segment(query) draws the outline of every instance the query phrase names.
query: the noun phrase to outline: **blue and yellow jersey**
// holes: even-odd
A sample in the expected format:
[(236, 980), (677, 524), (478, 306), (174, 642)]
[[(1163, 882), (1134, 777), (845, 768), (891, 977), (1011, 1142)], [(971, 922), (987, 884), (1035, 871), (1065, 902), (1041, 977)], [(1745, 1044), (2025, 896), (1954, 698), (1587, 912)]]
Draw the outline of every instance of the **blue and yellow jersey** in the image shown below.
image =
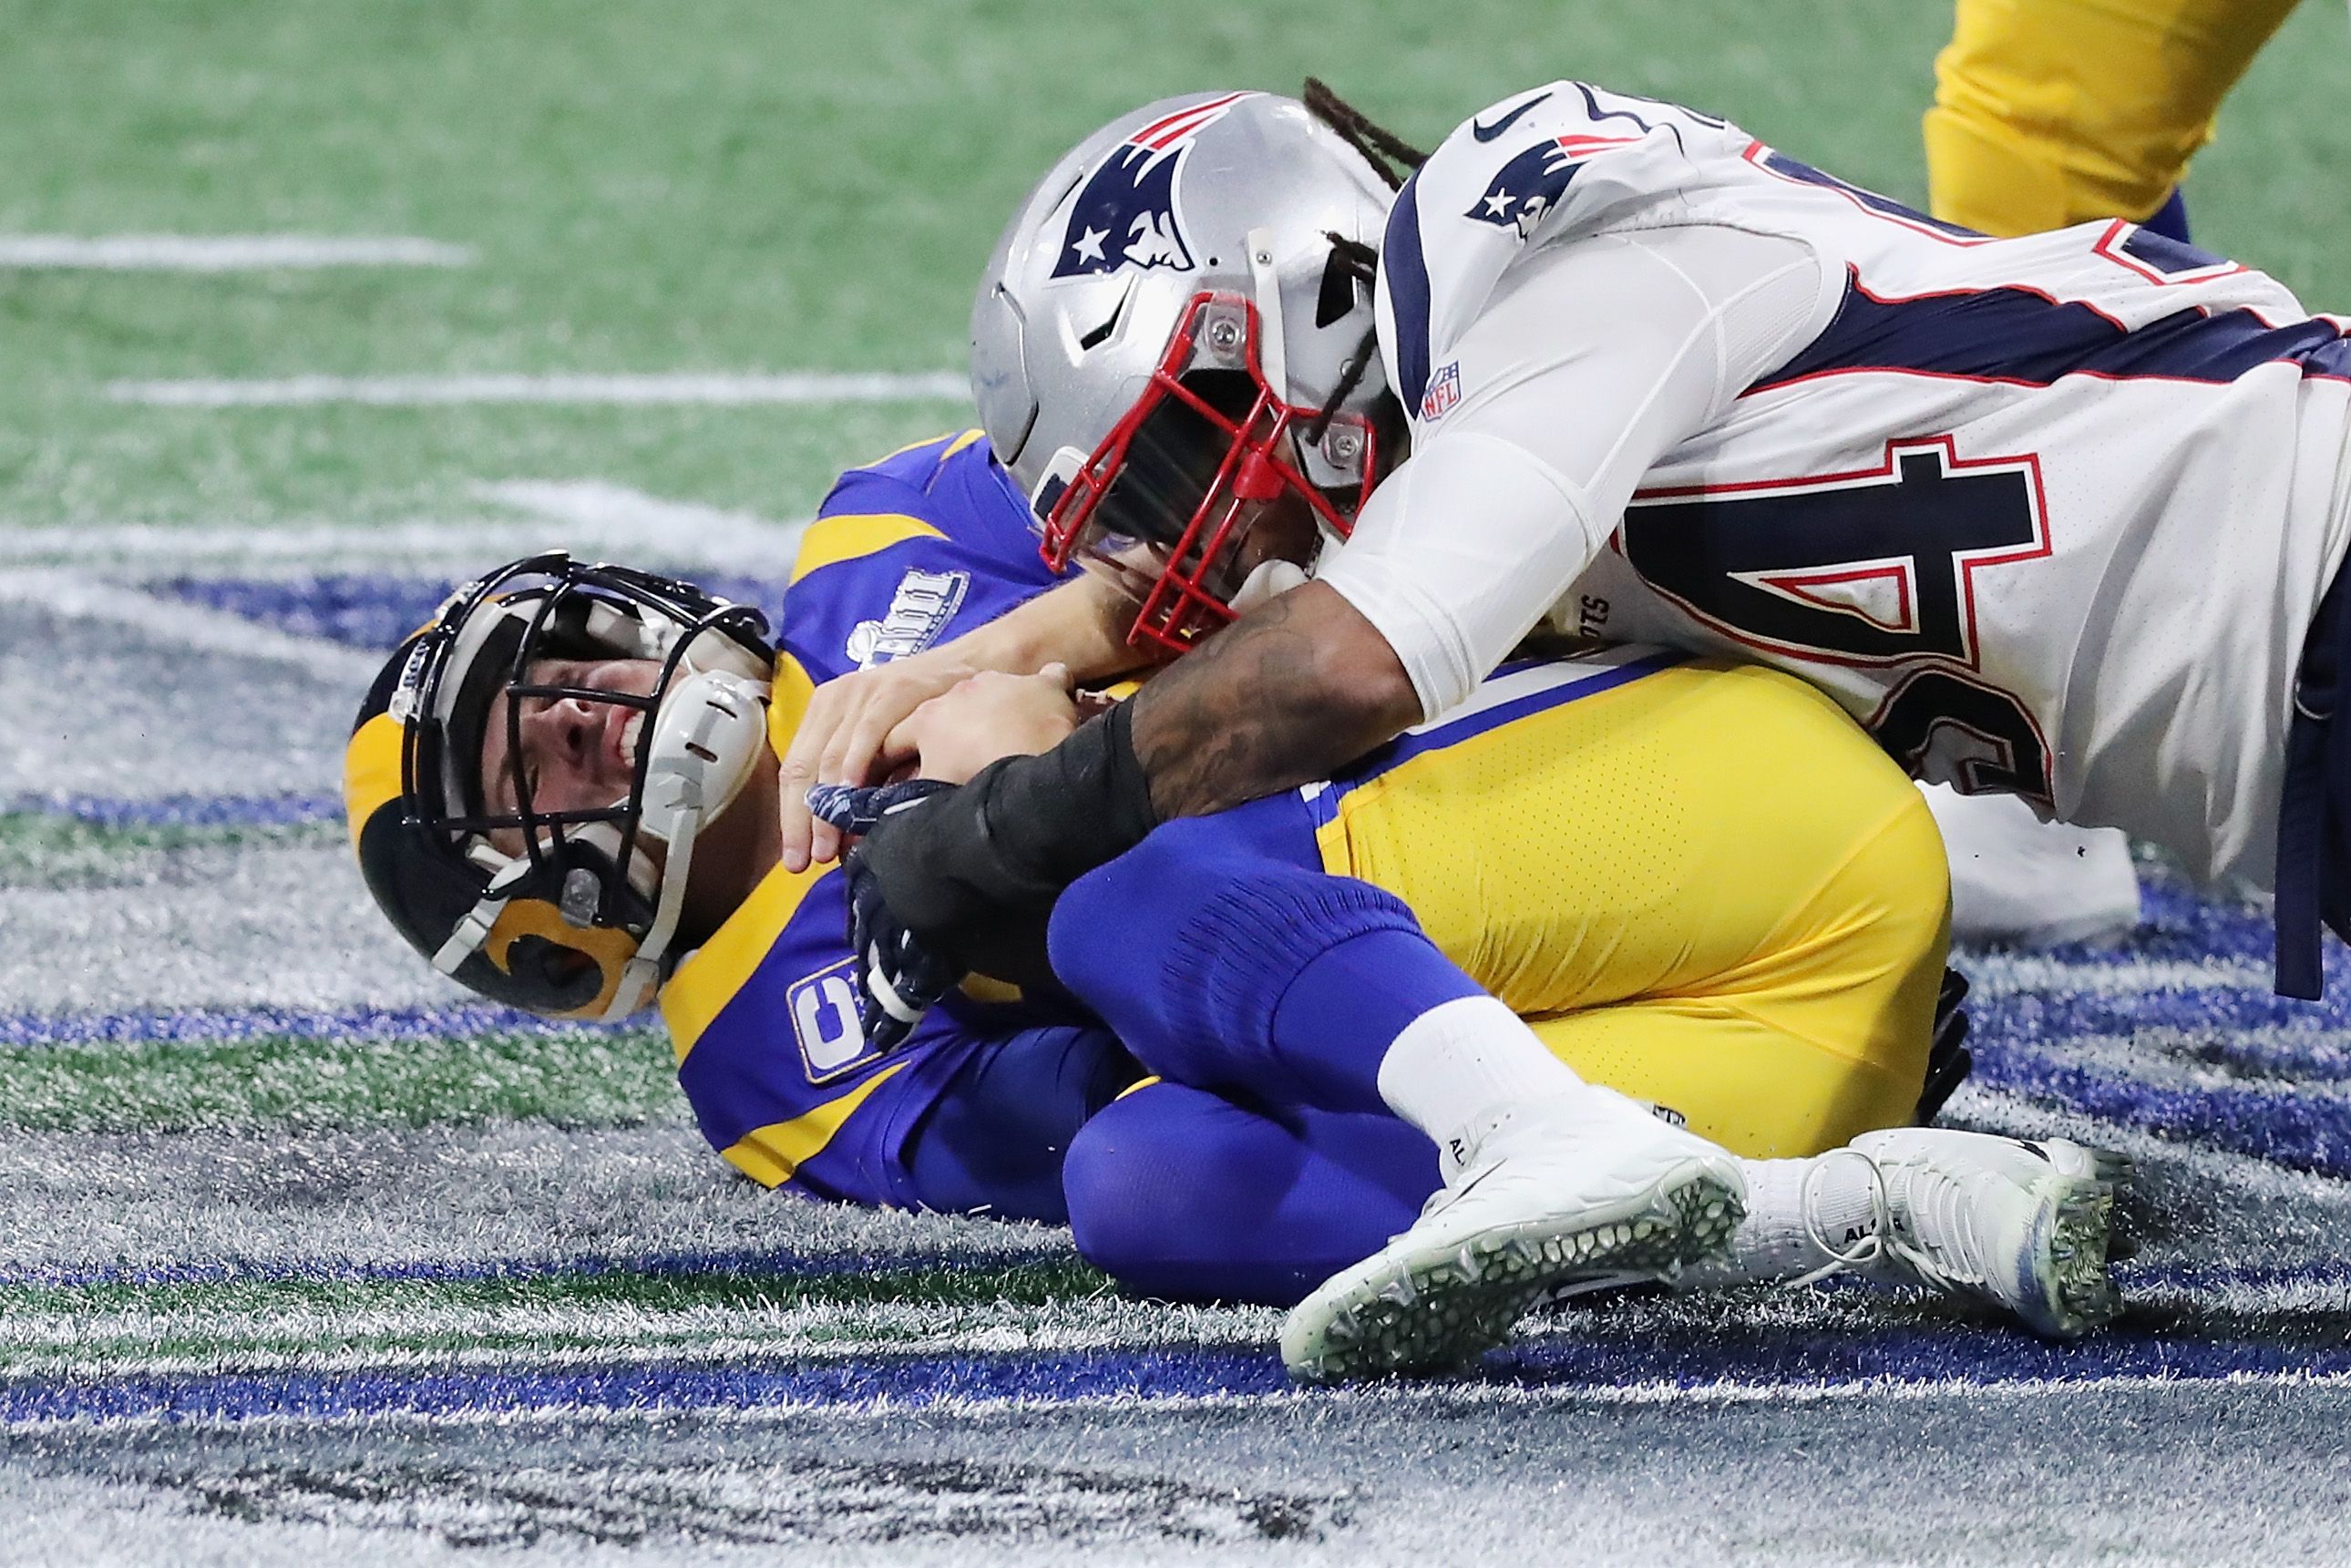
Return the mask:
[[(904, 1207), (914, 1201), (902, 1157), (907, 1138), (976, 1052), (1013, 1031), (1067, 1018), (1045, 1005), (959, 994), (935, 1009), (905, 1046), (885, 1058), (866, 1047), (858, 1026), (841, 877), (836, 866), (794, 875), (778, 867), (701, 949), (682, 961), (660, 998), (683, 1087), (705, 1137), (729, 1162), (758, 1181), (834, 1200)], [(912, 446), (839, 480), (805, 536), (787, 594), (769, 735), (782, 751), (814, 685), (856, 668), (914, 653), (990, 620), (1058, 580), (1040, 560), (1028, 507), (976, 430)]]
[(857, 668), (911, 655), (992, 619), (1059, 580), (1041, 559), (1029, 507), (977, 430), (907, 447), (837, 480), (803, 538), (788, 592), (780, 644), (799, 676), (816, 685)]

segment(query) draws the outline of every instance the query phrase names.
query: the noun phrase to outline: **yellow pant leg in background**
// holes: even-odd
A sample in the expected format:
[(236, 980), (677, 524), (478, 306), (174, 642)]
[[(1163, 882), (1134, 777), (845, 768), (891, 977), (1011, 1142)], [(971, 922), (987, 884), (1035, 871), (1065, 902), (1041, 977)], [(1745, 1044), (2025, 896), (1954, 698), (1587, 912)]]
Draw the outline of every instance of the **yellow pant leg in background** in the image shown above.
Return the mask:
[(1839, 707), (1812, 686), (1763, 668), (1694, 661), (1528, 716), (1428, 753), (1345, 791), (1320, 835), (1325, 869), (1370, 880), (1403, 897), (1446, 955), (1520, 1015), (1540, 1019), (1546, 1040), (1585, 1076), (1675, 1108), (1700, 1131), (1744, 1154), (1796, 1155), (1833, 1145), (1868, 1127), (1907, 1122), (1920, 1091), (1948, 938), (1948, 870), (1939, 837), (1918, 790)]
[(2099, 217), (2146, 218), (2161, 206), (2196, 150), (2208, 142), (2220, 101), (2290, 12), (2295, 0), (1958, 0), (1954, 38), (1937, 58), (1938, 98), (1924, 124), (1932, 212), (1937, 217), (2002, 236), (2039, 232)]

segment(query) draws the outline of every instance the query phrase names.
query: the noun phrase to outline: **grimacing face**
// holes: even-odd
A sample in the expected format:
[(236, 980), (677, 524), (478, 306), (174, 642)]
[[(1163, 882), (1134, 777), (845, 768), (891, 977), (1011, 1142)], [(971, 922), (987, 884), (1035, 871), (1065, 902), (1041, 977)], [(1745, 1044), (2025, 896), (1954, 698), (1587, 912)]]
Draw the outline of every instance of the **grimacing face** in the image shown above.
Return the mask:
[[(630, 792), (641, 726), (653, 716), (642, 708), (578, 697), (514, 696), (502, 687), (491, 700), (485, 723), (480, 764), (486, 813), (507, 815), (518, 810), (517, 779), (528, 787), (536, 813), (588, 810), (611, 806)], [(542, 657), (528, 662), (523, 685), (574, 687), (642, 696), (655, 690), (663, 665), (653, 659), (571, 659)], [(494, 831), (491, 841), (505, 854), (522, 853), (520, 829)], [(509, 749), (507, 705), (521, 703), (519, 749)]]

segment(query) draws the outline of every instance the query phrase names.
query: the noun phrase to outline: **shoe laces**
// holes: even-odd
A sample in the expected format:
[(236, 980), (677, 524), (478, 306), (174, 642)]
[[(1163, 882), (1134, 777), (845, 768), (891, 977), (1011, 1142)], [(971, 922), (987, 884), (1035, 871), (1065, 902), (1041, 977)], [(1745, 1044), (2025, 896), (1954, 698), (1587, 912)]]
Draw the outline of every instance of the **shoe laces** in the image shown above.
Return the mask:
[[(1946, 1291), (1985, 1283), (1989, 1276), (1982, 1260), (1987, 1248), (1978, 1228), (1979, 1212), (1965, 1180), (1937, 1168), (1930, 1161), (1898, 1164), (1891, 1176), (1875, 1155), (1849, 1147), (1830, 1151), (1805, 1176), (1800, 1197), (1807, 1239), (1832, 1260), (1793, 1282), (1803, 1285), (1834, 1274), (1892, 1261), (1929, 1288)], [(1848, 1155), (1862, 1161), (1869, 1172), (1874, 1230), (1849, 1249), (1840, 1249), (1819, 1228), (1811, 1200), (1813, 1184), (1834, 1155)], [(1897, 1218), (1897, 1205), (1908, 1211), (1907, 1226)]]
[[(1806, 1239), (1830, 1260), (1788, 1282), (1792, 1287), (1806, 1286), (1834, 1275), (1865, 1268), (1880, 1260), (1890, 1249), (1886, 1238), (1894, 1230), (1891, 1201), (1884, 1171), (1876, 1159), (1865, 1152), (1847, 1146), (1827, 1151), (1806, 1171), (1798, 1194)], [(1814, 1186), (1827, 1168), (1827, 1161), (1840, 1155), (1860, 1160), (1868, 1176), (1874, 1228), (1849, 1247), (1841, 1248), (1820, 1228), (1813, 1201)]]

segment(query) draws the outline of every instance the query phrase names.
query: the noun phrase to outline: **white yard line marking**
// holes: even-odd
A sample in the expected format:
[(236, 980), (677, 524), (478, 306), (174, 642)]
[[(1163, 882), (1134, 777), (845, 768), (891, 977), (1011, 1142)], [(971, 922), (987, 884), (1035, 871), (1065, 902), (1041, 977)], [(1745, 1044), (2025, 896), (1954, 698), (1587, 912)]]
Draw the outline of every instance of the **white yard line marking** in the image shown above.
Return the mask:
[(2134, 959), (2118, 962), (2082, 962), (2032, 954), (1975, 953), (1967, 956), (1967, 973), (1973, 994), (1987, 998), (2034, 991), (2106, 996), (2198, 988), (2270, 989), (2273, 976), (2267, 964), (2220, 959), (2204, 961)]
[(225, 612), (94, 580), (68, 570), (32, 569), (0, 575), (0, 602), (22, 603), (69, 619), (111, 622), (136, 630), (145, 641), (164, 643), (183, 651), (212, 653), (297, 664), (326, 682), (363, 687), (372, 681), (381, 663), (381, 656), (322, 639), (296, 634)]
[[(2087, 1396), (2199, 1394), (2217, 1386), (2283, 1390), (2351, 1388), (2351, 1375), (2293, 1372), (2235, 1372), (2213, 1377), (2129, 1374), (2075, 1380), (1862, 1379), (1832, 1383), (1576, 1385), (1451, 1385), (1351, 1390), (1169, 1396), (1131, 1394), (996, 1398), (951, 1395), (929, 1399), (918, 1407), (925, 1419), (1015, 1423), (1051, 1411), (1234, 1412), (1303, 1404), (1310, 1400), (1322, 1406), (1384, 1406), (1447, 1409), (1467, 1406), (1809, 1406), (1851, 1402), (1924, 1403), (1944, 1399), (2029, 1401), (2074, 1399)], [(39, 1417), (6, 1424), (10, 1432), (136, 1430), (167, 1426), (194, 1430), (348, 1431), (383, 1428), (627, 1427), (657, 1423), (684, 1406), (486, 1406), (442, 1412), (391, 1409), (355, 1414), (192, 1415), (183, 1411)], [(751, 1427), (783, 1422), (854, 1425), (905, 1419), (910, 1406), (887, 1397), (852, 1403), (793, 1396), (750, 1406), (692, 1406), (696, 1422)]]
[(115, 402), (159, 406), (215, 408), (356, 403), (386, 407), (486, 403), (611, 404), (823, 405), (967, 400), (969, 384), (959, 371), (929, 372), (611, 373), (340, 376), (309, 375), (264, 380), (126, 381), (109, 383), (106, 394)]
[[(424, 1348), (406, 1345), (327, 1349), (338, 1333), (329, 1324), (308, 1343), (287, 1346), (220, 1343), (193, 1355), (142, 1355), (139, 1345), (94, 1343), (74, 1354), (10, 1353), (0, 1366), (9, 1377), (197, 1376), (235, 1372), (293, 1371), (309, 1375), (447, 1368), (490, 1370), (626, 1366), (654, 1359), (671, 1366), (741, 1366), (762, 1357), (790, 1357), (795, 1365), (845, 1364), (887, 1356), (1148, 1352), (1164, 1343), (1147, 1330), (1115, 1326), (1032, 1331), (1012, 1328), (954, 1337), (923, 1333), (918, 1314), (908, 1312), (905, 1333), (849, 1341), (835, 1330), (838, 1314), (796, 1331), (705, 1334), (644, 1330), (581, 1336), (586, 1343)], [(1243, 1350), (1272, 1343), (1276, 1327), (1253, 1323), (1199, 1340), (1204, 1348)], [(443, 1330), (454, 1339), (469, 1332), (460, 1321)]]
[[(1270, 1344), (1280, 1320), (1270, 1309), (1194, 1310), (1176, 1319), (1164, 1310), (1112, 1299), (1056, 1308), (1015, 1310), (1002, 1321), (947, 1330), (936, 1303), (812, 1304), (729, 1309), (554, 1305), (522, 1308), (430, 1306), (403, 1311), (257, 1307), (244, 1312), (112, 1310), (80, 1303), (53, 1312), (20, 1308), (0, 1332), (0, 1370), (12, 1376), (100, 1377), (190, 1375), (232, 1371), (297, 1370), (314, 1374), (443, 1366), (477, 1368), (620, 1365), (655, 1357), (678, 1365), (737, 1364), (754, 1357), (790, 1355), (799, 1364), (854, 1362), (878, 1354), (946, 1355), (1147, 1351), (1176, 1341), (1192, 1347), (1245, 1349)], [(2246, 1314), (2344, 1308), (2346, 1287), (2320, 1281), (2134, 1285), (2133, 1302)], [(1708, 1391), (1717, 1399), (1788, 1398), (1832, 1385), (1723, 1380), (1695, 1390), (1656, 1382), (1608, 1390), (1638, 1403)], [(159, 1343), (205, 1341), (196, 1354), (165, 1352)], [(1980, 1388), (2017, 1383), (1932, 1379)], [(2109, 1385), (2153, 1375), (2129, 1374), (2098, 1380)], [(1885, 1387), (1885, 1380), (1860, 1379), (1851, 1387)]]
[(535, 520), (419, 520), (368, 525), (305, 524), (293, 527), (131, 524), (88, 527), (0, 527), (0, 566), (63, 566), (158, 575), (175, 570), (250, 570), (263, 575), (304, 570), (387, 573), (402, 577), (467, 577), (499, 560), (558, 548), (633, 564), (718, 568), (749, 574), (789, 572), (807, 525), (653, 497), (604, 481), (515, 481), (481, 486), (478, 494)]
[(796, 558), (807, 523), (783, 524), (750, 514), (655, 497), (626, 486), (596, 480), (571, 481), (510, 481), (479, 486), (476, 492), (486, 498), (547, 519), (566, 538), (593, 542), (616, 553), (631, 549), (658, 551), (672, 559), (721, 561), (738, 570), (788, 572)]
[[(1493, 1403), (1637, 1405), (1806, 1405), (1851, 1400), (1925, 1401), (1946, 1397), (2027, 1399), (2072, 1397), (2092, 1393), (2191, 1391), (2216, 1385), (2274, 1387), (2351, 1387), (2351, 1375), (2294, 1372), (2232, 1372), (2216, 1375), (2127, 1373), (2074, 1379), (1861, 1378), (1837, 1382), (1756, 1384), (1730, 1381), (1693, 1386), (1658, 1381), (1616, 1385), (1560, 1385), (1525, 1389), (1496, 1386), (1488, 1396)], [(1468, 1396), (1463, 1402), (1485, 1402), (1482, 1390)]]
[(470, 247), (409, 236), (331, 236), (292, 234), (200, 235), (161, 234), (110, 235), (0, 235), (0, 268), (215, 272), (348, 267), (466, 267), (475, 258)]

